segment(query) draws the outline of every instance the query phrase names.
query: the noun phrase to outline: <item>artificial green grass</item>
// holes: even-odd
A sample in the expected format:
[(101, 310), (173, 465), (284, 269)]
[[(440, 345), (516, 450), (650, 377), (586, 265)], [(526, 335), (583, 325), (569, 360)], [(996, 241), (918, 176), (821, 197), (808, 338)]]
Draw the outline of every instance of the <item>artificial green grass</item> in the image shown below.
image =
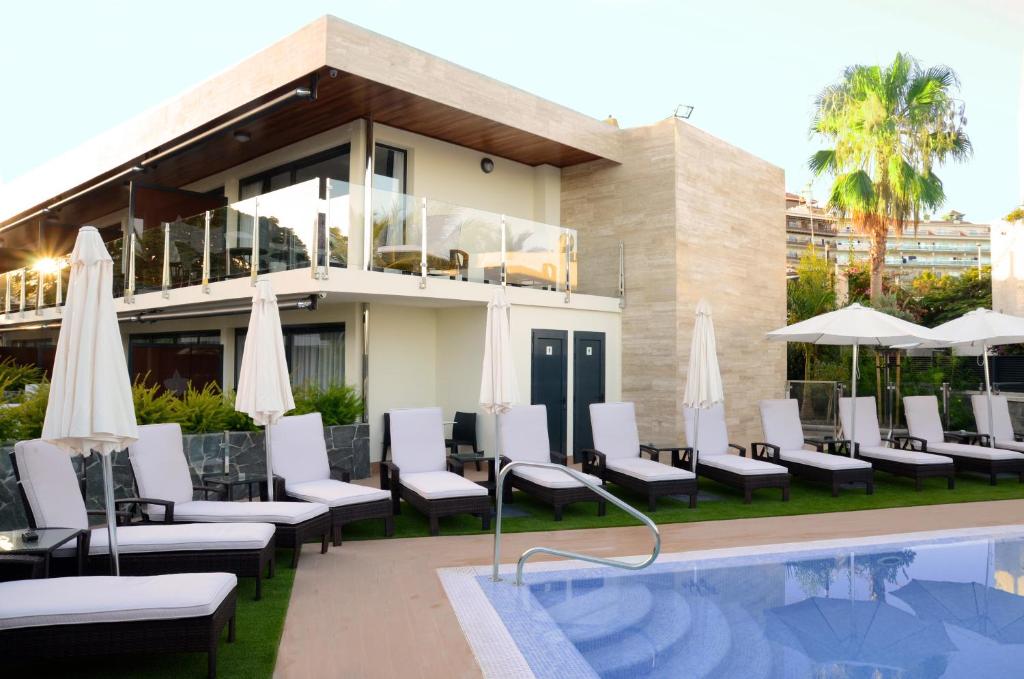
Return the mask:
[[(762, 489), (754, 492), (752, 505), (743, 505), (740, 491), (703, 478), (699, 481), (701, 490), (717, 496), (715, 500), (699, 501), (697, 509), (689, 509), (686, 502), (668, 498), (660, 498), (656, 513), (646, 511), (646, 498), (609, 484), (608, 490), (649, 516), (658, 524), (808, 514), (993, 500), (1024, 499), (1024, 484), (1018, 483), (1016, 476), (1002, 476), (997, 486), (990, 486), (986, 476), (958, 475), (955, 489), (947, 490), (946, 479), (928, 479), (920, 492), (915, 491), (913, 481), (876, 471), (874, 495), (866, 495), (862, 486), (841, 489), (839, 497), (832, 498), (828, 487), (792, 479), (790, 502), (782, 502), (780, 489)], [(636, 519), (608, 502), (606, 517), (597, 517), (595, 503), (577, 503), (564, 508), (562, 522), (554, 522), (551, 508), (517, 491), (513, 506), (528, 512), (529, 516), (503, 518), (502, 532), (547, 531), (637, 525)], [(403, 511), (395, 520), (395, 537), (422, 537), (430, 535), (425, 517), (403, 503)], [(480, 520), (467, 514), (440, 519), (441, 535), (477, 534), (482, 533)], [(346, 540), (374, 539), (384, 537), (379, 521), (367, 521), (346, 525), (344, 535)]]
[[(263, 580), (262, 600), (254, 601), (255, 578), (239, 578), (236, 611), (236, 642), (228, 644), (225, 626), (218, 653), (218, 678), (223, 679), (239, 678), (252, 679), (268, 678), (272, 676), (296, 570), (291, 568), (291, 550), (278, 550), (276, 556), (276, 572), (273, 578)], [(109, 679), (146, 677), (153, 679), (199, 679), (207, 677), (207, 657), (205, 653), (172, 654), (85, 658), (35, 662), (27, 668), (7, 667), (3, 676), (70, 677), (86, 679)], [(17, 649), (8, 649), (4, 666), (17, 659)]]

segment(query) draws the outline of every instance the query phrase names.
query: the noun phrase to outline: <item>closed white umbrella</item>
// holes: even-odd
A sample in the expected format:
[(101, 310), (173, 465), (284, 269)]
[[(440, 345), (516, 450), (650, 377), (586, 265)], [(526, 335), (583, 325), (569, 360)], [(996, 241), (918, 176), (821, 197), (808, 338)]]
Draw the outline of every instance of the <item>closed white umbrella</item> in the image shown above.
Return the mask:
[(519, 399), (518, 389), (511, 347), (509, 312), (511, 307), (506, 298), (503, 289), (499, 287), (488, 305), (485, 332), (479, 404), (483, 411), (495, 415), (495, 479), (500, 469), (499, 431), (500, 414), (507, 412)]
[(110, 553), (114, 574), (119, 576), (119, 565), (111, 458), (112, 452), (124, 449), (138, 437), (131, 387), (112, 295), (113, 263), (97, 230), (88, 226), (80, 229), (71, 258), (69, 286), (56, 351), (45, 418), (41, 437), (74, 454), (86, 457), (94, 450), (101, 456)]
[(261, 279), (256, 282), (251, 315), (246, 336), (236, 392), (235, 409), (250, 416), (257, 425), (265, 427), (265, 440), (268, 494), (270, 500), (274, 500), (273, 485), (273, 472), (270, 428), (287, 412), (295, 407), (286, 359), (278, 305), (269, 280)]
[[(768, 340), (799, 342), (827, 345), (852, 346), (853, 350), (851, 375), (852, 409), (851, 423), (854, 430), (856, 421), (857, 375), (858, 366), (859, 346), (895, 346), (910, 345), (939, 346), (943, 344), (932, 331), (924, 327), (855, 303), (841, 309), (823, 314), (767, 333)], [(851, 442), (855, 440), (855, 431), (846, 432)], [(849, 455), (854, 456), (854, 446), (850, 445)]]
[(724, 401), (724, 394), (717, 354), (717, 348), (710, 304), (702, 298), (697, 305), (683, 403), (685, 407), (695, 409), (694, 426), (694, 439), (691, 443), (694, 456), (694, 469), (696, 469), (698, 451), (700, 411)]
[(994, 311), (989, 309), (980, 308), (938, 326), (931, 330), (935, 335), (954, 346), (968, 348), (978, 348), (982, 349), (987, 406), (989, 442), (991, 447), (995, 447), (992, 400), (988, 353), (989, 347), (1010, 344), (1024, 343), (1024, 318)]

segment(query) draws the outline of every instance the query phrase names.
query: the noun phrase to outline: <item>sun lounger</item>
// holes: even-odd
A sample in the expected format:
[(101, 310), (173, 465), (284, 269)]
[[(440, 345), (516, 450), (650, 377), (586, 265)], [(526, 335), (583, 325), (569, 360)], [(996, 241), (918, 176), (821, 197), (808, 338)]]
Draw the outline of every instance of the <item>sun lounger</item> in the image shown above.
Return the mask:
[[(751, 443), (751, 456), (785, 466), (793, 476), (828, 485), (834, 498), (843, 484), (863, 483), (867, 494), (873, 494), (873, 470), (870, 462), (850, 456), (849, 441), (805, 439), (799, 415), (798, 401), (794, 399), (770, 399), (761, 401), (759, 406), (765, 442)], [(815, 451), (807, 450), (804, 446), (809, 443), (815, 446)]]
[[(260, 598), (263, 571), (273, 576), (275, 527), (268, 523), (138, 524), (119, 526), (117, 530), (121, 572), (127, 575), (143, 575), (223, 571), (256, 578), (256, 599)], [(34, 528), (55, 527), (90, 529), (87, 512), (82, 492), (69, 455), (52, 444), (39, 440), (17, 442), (11, 457), (23, 504), (30, 526)], [(93, 572), (109, 572), (110, 565), (107, 529), (92, 528), (85, 543), (88, 569)], [(76, 557), (76, 546), (58, 548), (54, 557)], [(151, 500), (142, 498), (119, 498), (116, 504), (135, 506)]]
[[(594, 448), (583, 450), (583, 471), (647, 497), (649, 511), (656, 511), (658, 497), (685, 495), (689, 496), (689, 508), (696, 508), (698, 488), (697, 479), (692, 467), (692, 458), (683, 446), (658, 448), (640, 443), (636, 421), (634, 404), (630, 402), (617, 403), (595, 403), (590, 405), (590, 411)], [(662, 463), (659, 456), (663, 452), (671, 453), (671, 464)]]
[(139, 426), (139, 439), (127, 448), (139, 495), (151, 500), (142, 506), (142, 511), (149, 521), (169, 523), (240, 523), (249, 522), (272, 523), (276, 526), (275, 538), (276, 546), (293, 549), (292, 567), (297, 567), (303, 544), (311, 538), (320, 538), (322, 554), (327, 552), (331, 521), (327, 506), (317, 503), (273, 502), (236, 502), (217, 500), (194, 500), (194, 491), (217, 492), (217, 487), (203, 486), (194, 487), (183, 447), (181, 429), (177, 423)]
[[(270, 430), (276, 487), (281, 489), (280, 496), (296, 501), (324, 504), (330, 508), (333, 544), (341, 546), (343, 525), (362, 520), (383, 520), (385, 537), (393, 535), (393, 513), (390, 494), (373, 487), (352, 483), (349, 471), (330, 465), (324, 435), (324, 429), (320, 413), (283, 417)], [(342, 479), (332, 478), (332, 470)]]
[[(547, 426), (547, 414), (545, 405), (529, 405), (525, 406), (514, 406), (506, 413), (500, 415), (501, 460), (502, 466), (517, 461), (566, 465), (566, 456), (550, 450)], [(524, 466), (512, 470), (506, 480), (506, 501), (511, 501), (511, 488), (515, 487), (545, 503), (553, 506), (555, 521), (561, 521), (564, 506), (577, 502), (597, 502), (597, 516), (604, 516), (606, 512), (605, 500), (575, 478), (557, 470)], [(589, 480), (601, 486), (601, 479), (591, 475)]]
[[(913, 479), (917, 490), (921, 490), (925, 478), (947, 477), (948, 488), (953, 490), (955, 483), (955, 471), (952, 459), (944, 456), (911, 450), (905, 447), (905, 438), (883, 439), (879, 428), (874, 397), (858, 397), (856, 406), (855, 455), (870, 462), (875, 470)], [(849, 438), (849, 432), (854, 431), (852, 398), (846, 397), (839, 400), (839, 412), (844, 434)]]
[[(995, 447), (1018, 452), (1024, 452), (1024, 436), (1015, 433), (1009, 411), (1009, 405), (1005, 395), (992, 395), (993, 415), (993, 424), (995, 435)], [(983, 445), (987, 445), (989, 434), (988, 397), (984, 394), (976, 394), (971, 396), (972, 406), (977, 428)]]
[[(208, 655), (208, 677), (216, 677), (218, 644), (223, 630), (227, 625), (229, 642), (235, 641), (236, 576), (228, 573), (191, 573), (141, 577), (73, 577), (0, 582), (0, 647), (6, 650), (5, 664), (10, 673), (12, 664), (29, 663), (38, 671), (51, 659), (103, 655), (203, 652)], [(25, 672), (12, 672), (9, 676), (30, 676), (27, 667)]]
[(989, 476), (990, 484), (996, 485), (999, 473), (1008, 473), (1017, 474), (1020, 482), (1024, 483), (1024, 454), (1015, 451), (950, 441), (950, 437), (959, 438), (956, 434), (948, 435), (943, 429), (938, 407), (938, 402), (936, 396), (909, 396), (903, 398), (905, 415), (909, 432), (906, 445), (924, 452), (938, 453), (952, 458), (957, 471), (978, 472)]
[(390, 410), (391, 446), (392, 459), (382, 463), (381, 488), (391, 491), (395, 515), (400, 513), (400, 499), (404, 499), (428, 518), (431, 536), (439, 534), (439, 518), (446, 516), (467, 513), (481, 516), (483, 531), (490, 528), (491, 504), (487, 488), (463, 477), (463, 463), (454, 457), (446, 454), (441, 408)]
[[(747, 458), (745, 447), (729, 442), (723, 404), (719, 403), (699, 412), (699, 428), (696, 418), (698, 414), (696, 409), (684, 408), (684, 421), (688, 443), (696, 450), (697, 474), (743, 491), (745, 504), (752, 502), (752, 493), (755, 489), (774, 487), (781, 488), (783, 501), (789, 501), (790, 475), (786, 467), (762, 460)], [(737, 455), (730, 454), (729, 448), (737, 450)]]

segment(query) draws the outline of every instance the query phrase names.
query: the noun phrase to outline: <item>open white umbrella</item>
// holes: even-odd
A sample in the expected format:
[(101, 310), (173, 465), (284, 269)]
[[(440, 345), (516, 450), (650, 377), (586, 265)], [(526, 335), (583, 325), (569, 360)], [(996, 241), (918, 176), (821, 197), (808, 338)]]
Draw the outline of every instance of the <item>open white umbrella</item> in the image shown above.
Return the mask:
[(112, 294), (113, 263), (96, 228), (87, 226), (80, 229), (71, 257), (68, 293), (59, 334), (41, 438), (51, 442), (73, 454), (86, 457), (95, 450), (101, 457), (110, 554), (114, 574), (119, 576), (119, 565), (111, 458), (112, 453), (125, 448), (137, 439), (138, 433), (130, 382)]
[(995, 447), (992, 400), (988, 353), (989, 347), (1008, 344), (1024, 343), (1024, 318), (994, 311), (989, 309), (979, 308), (960, 317), (931, 329), (935, 336), (957, 347), (979, 348), (982, 350), (987, 406), (989, 442), (991, 447)]
[(253, 297), (253, 304), (240, 367), (235, 406), (236, 410), (248, 414), (257, 425), (264, 426), (267, 474), (268, 498), (273, 501), (273, 471), (270, 429), (284, 414), (295, 407), (286, 359), (278, 305), (269, 280), (261, 279), (257, 281)]
[[(859, 346), (865, 345), (886, 347), (908, 345), (939, 346), (943, 344), (932, 331), (924, 327), (855, 303), (841, 309), (823, 314), (767, 333), (768, 340), (811, 343), (825, 345), (852, 346), (853, 350), (851, 375), (852, 409), (851, 420), (855, 429)], [(845, 433), (851, 442), (855, 440), (855, 431)], [(854, 445), (849, 446), (849, 455), (854, 456)]]
[(499, 415), (508, 411), (519, 399), (518, 389), (511, 347), (509, 312), (511, 307), (506, 298), (503, 290), (499, 286), (487, 308), (479, 404), (483, 411), (495, 415), (495, 480), (500, 470), (500, 452), (498, 448), (500, 439), (498, 429), (500, 421)]
[(717, 348), (710, 304), (702, 298), (697, 305), (683, 403), (685, 407), (695, 409), (694, 426), (694, 439), (691, 443), (694, 453), (694, 469), (696, 469), (696, 461), (699, 432), (700, 411), (724, 401), (724, 394), (717, 354)]

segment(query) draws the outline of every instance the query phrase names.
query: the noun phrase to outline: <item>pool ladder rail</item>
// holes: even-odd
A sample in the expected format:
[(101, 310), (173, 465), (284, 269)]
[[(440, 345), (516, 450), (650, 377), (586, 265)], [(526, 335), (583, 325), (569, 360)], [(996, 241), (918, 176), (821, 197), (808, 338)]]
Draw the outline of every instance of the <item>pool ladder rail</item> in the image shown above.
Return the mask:
[(654, 546), (650, 556), (640, 562), (635, 562), (606, 558), (541, 546), (537, 546), (526, 550), (517, 561), (515, 585), (523, 585), (523, 570), (527, 560), (537, 554), (545, 554), (629, 570), (641, 570), (653, 564), (660, 552), (661, 546), (661, 539), (658, 527), (651, 519), (627, 503), (591, 481), (588, 476), (572, 468), (559, 464), (524, 461), (514, 461), (501, 468), (496, 480), (496, 516), (494, 538), (494, 554), (492, 576), (494, 582), (502, 581), (499, 572), (504, 479), (511, 471), (518, 467), (532, 467), (558, 470), (578, 480), (597, 494), (636, 518), (649, 528), (654, 538)]

